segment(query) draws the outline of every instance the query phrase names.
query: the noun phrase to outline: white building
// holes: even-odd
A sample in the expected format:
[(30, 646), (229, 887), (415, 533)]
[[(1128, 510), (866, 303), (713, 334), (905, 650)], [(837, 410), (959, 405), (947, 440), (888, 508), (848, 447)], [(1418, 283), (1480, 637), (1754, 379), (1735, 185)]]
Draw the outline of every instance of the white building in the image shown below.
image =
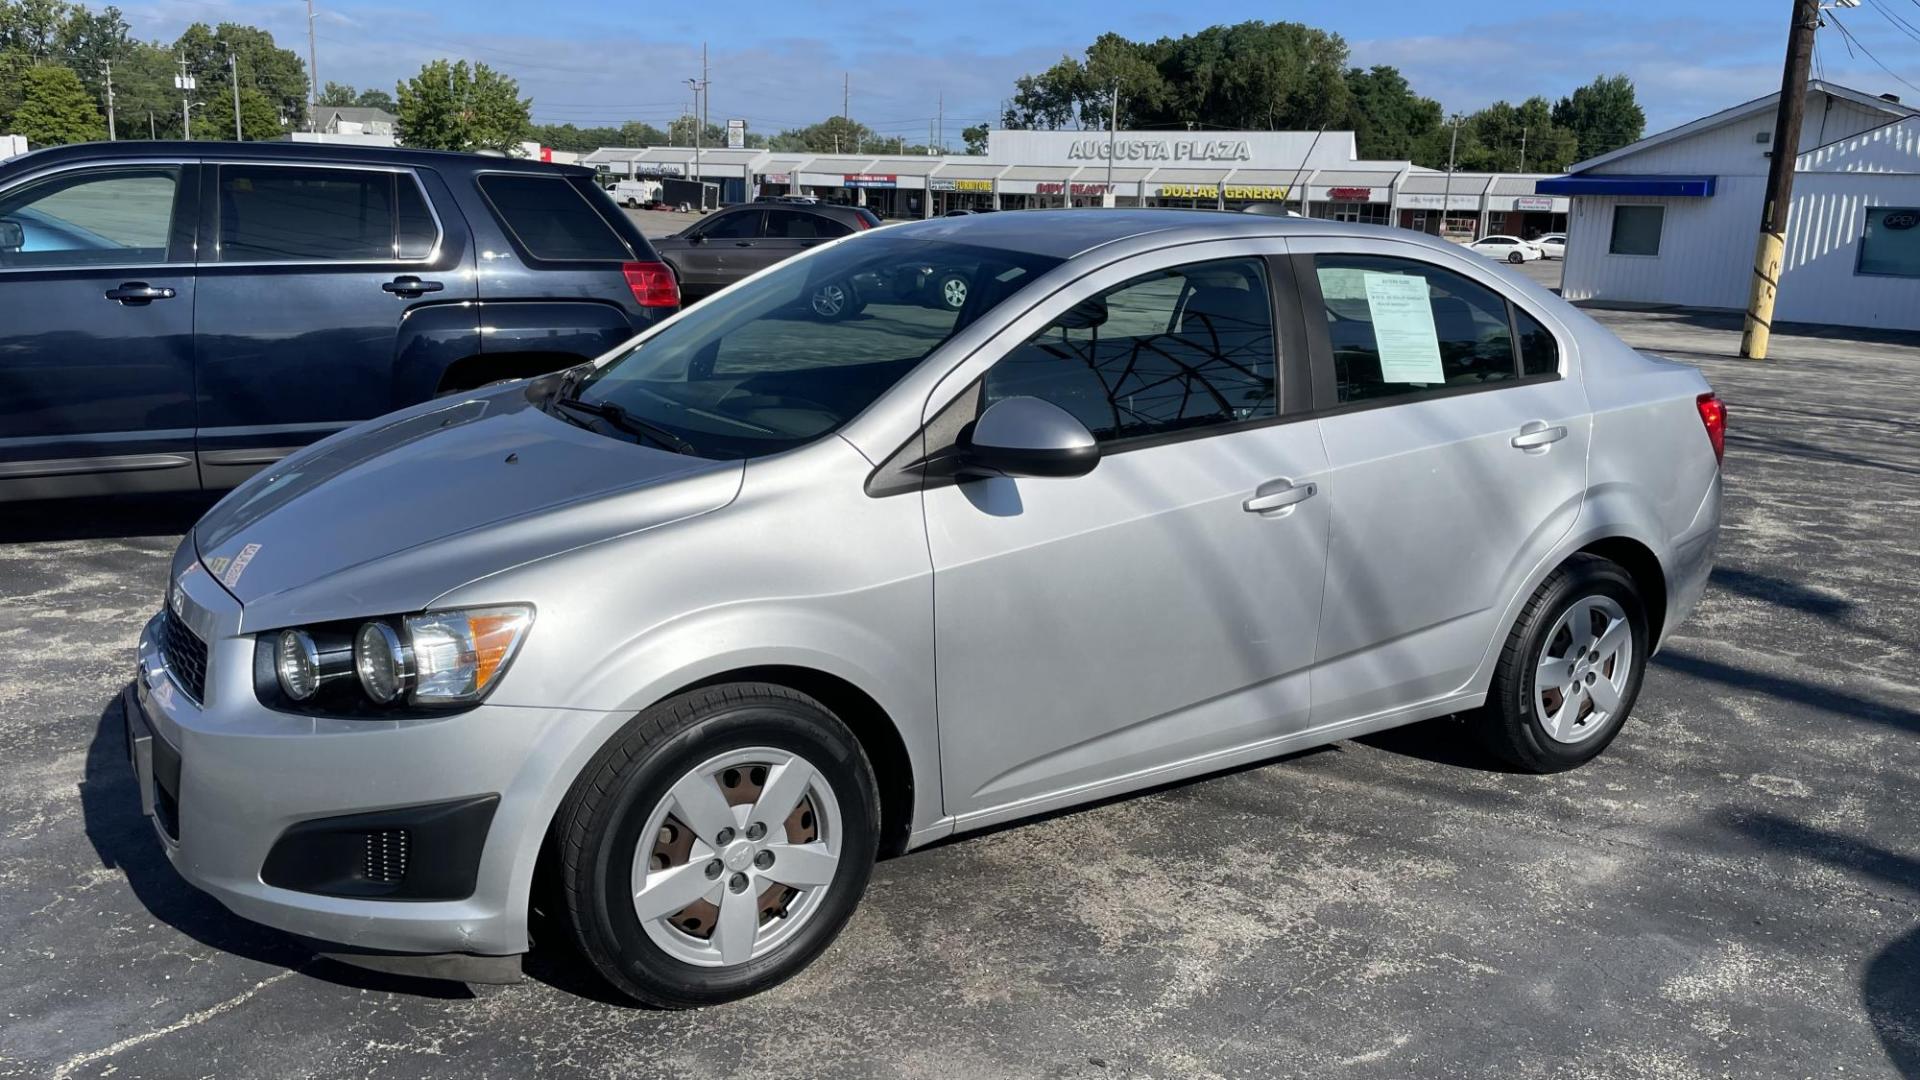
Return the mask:
[[(1778, 97), (1776, 92), (1575, 165), (1562, 179), (1540, 181), (1538, 191), (1573, 198), (1562, 292), (1570, 300), (1627, 301), (1738, 309), (1747, 305)], [(1786, 257), (1775, 313), (1776, 320), (1920, 330), (1920, 179), (1920, 118), (1896, 100), (1817, 81), (1809, 89), (1787, 225)]]
[(760, 194), (795, 193), (870, 206), (891, 217), (929, 217), (949, 210), (1112, 205), (1240, 208), (1253, 203), (1282, 203), (1307, 216), (1389, 224), (1440, 232), (1442, 203), (1447, 207), (1447, 234), (1459, 240), (1500, 232), (1535, 235), (1562, 227), (1569, 200), (1534, 193), (1535, 175), (1444, 174), (1399, 161), (1359, 160), (1353, 131), (1300, 132), (1036, 131), (993, 130), (984, 154), (928, 156), (883, 153), (885, 145), (852, 153), (818, 154), (674, 147), (603, 148), (582, 156), (581, 163), (619, 175), (699, 178), (719, 184), (722, 203), (740, 202)]

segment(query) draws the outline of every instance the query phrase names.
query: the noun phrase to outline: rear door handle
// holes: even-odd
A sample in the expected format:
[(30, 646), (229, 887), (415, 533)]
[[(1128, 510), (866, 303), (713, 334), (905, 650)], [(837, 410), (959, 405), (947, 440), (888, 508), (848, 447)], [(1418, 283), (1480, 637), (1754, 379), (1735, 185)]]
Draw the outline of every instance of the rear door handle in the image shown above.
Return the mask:
[(1567, 437), (1568, 429), (1564, 426), (1550, 426), (1543, 421), (1530, 421), (1521, 428), (1520, 432), (1511, 439), (1511, 446), (1527, 451), (1544, 451), (1552, 444)]
[(1275, 490), (1257, 494), (1243, 502), (1243, 510), (1252, 513), (1266, 513), (1287, 508), (1304, 501), (1317, 493), (1317, 485), (1313, 483), (1295, 485), (1285, 481), (1280, 481), (1287, 486)]
[(416, 276), (404, 275), (382, 284), (383, 290), (402, 297), (416, 297), (426, 293), (442, 291), (445, 287), (441, 282), (424, 280)]
[(104, 293), (105, 298), (118, 302), (124, 306), (143, 305), (155, 300), (172, 298), (177, 294), (173, 288), (152, 286), (144, 282), (127, 282)]

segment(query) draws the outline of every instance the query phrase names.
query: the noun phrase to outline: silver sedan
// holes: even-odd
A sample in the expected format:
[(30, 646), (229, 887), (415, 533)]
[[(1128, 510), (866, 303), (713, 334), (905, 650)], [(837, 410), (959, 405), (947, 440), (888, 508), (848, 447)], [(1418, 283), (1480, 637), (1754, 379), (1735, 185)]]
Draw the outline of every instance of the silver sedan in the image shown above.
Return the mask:
[[(1489, 752), (1526, 771), (1566, 770), (1598, 755), (1623, 729), (1652, 655), (1702, 595), (1718, 529), (1723, 408), (1694, 368), (1638, 354), (1557, 297), (1453, 245), (1404, 231), (1302, 219), (1170, 211), (1079, 211), (955, 217), (856, 234), (758, 274), (586, 367), (421, 405), (353, 428), (284, 459), (227, 496), (179, 547), (165, 604), (144, 631), (126, 715), (143, 804), (180, 874), (244, 916), (327, 942), (357, 962), (481, 981), (517, 973), (538, 872), (561, 922), (613, 987), (645, 1003), (687, 1007), (733, 999), (787, 979), (829, 945), (861, 897), (875, 859), (963, 832), (1434, 717), (1460, 713)], [(966, 281), (965, 303), (933, 306), (890, 285), (932, 266)]]

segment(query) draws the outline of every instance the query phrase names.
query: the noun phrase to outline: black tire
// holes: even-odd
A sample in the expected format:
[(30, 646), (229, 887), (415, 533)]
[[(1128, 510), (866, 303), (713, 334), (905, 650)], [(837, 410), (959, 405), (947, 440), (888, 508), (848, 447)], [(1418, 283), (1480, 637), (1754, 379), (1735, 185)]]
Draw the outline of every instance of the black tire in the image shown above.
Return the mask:
[(970, 281), (965, 275), (955, 272), (949, 272), (938, 276), (934, 288), (934, 298), (936, 305), (944, 309), (957, 311), (965, 307), (970, 288)]
[(1508, 263), (1517, 265), (1523, 264), (1526, 260), (1522, 253), (1516, 251), (1511, 253), (1508, 258)]
[(839, 321), (851, 318), (865, 307), (850, 282), (832, 281), (823, 284), (809, 295), (808, 303), (816, 315), (828, 321)]
[[(1549, 575), (1527, 602), (1506, 640), (1484, 705), (1467, 717), (1487, 751), (1504, 761), (1527, 772), (1550, 773), (1574, 768), (1601, 754), (1617, 735), (1630, 713), (1642, 683), (1651, 644), (1643, 600), (1630, 574), (1607, 559), (1577, 554)], [(1617, 602), (1625, 613), (1632, 635), (1631, 666), (1617, 706), (1599, 729), (1571, 744), (1551, 738), (1535, 704), (1536, 664), (1547, 638), (1573, 604), (1592, 596), (1605, 596)]]
[[(769, 989), (799, 972), (834, 940), (857, 905), (870, 876), (877, 846), (879, 802), (873, 771), (852, 731), (820, 703), (786, 687), (741, 682), (692, 691), (656, 705), (636, 717), (590, 761), (562, 804), (555, 823), (560, 883), (567, 913), (581, 951), (615, 989), (643, 1004), (672, 1009), (718, 1004)], [(819, 906), (795, 934), (767, 954), (730, 967), (703, 967), (674, 957), (650, 939), (633, 907), (632, 861), (649, 813), (681, 777), (718, 753), (764, 745), (799, 754), (813, 764), (840, 802), (843, 834), (839, 864)]]

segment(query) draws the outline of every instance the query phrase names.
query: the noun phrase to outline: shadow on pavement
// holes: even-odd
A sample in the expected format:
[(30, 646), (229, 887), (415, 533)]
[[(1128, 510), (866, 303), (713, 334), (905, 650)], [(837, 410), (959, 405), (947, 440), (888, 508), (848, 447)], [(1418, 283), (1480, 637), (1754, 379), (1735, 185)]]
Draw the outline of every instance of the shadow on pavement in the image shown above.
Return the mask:
[(206, 946), (262, 963), (298, 970), (310, 977), (352, 988), (446, 998), (465, 998), (474, 996), (463, 984), (377, 973), (317, 957), (312, 947), (302, 939), (240, 918), (181, 879), (165, 856), (153, 826), (141, 811), (137, 785), (126, 751), (121, 698), (118, 693), (102, 711), (88, 750), (80, 792), (85, 832), (103, 866), (123, 872), (137, 899), (154, 918)]
[(1359, 737), (1354, 741), (1373, 748), (1442, 765), (1485, 772), (1521, 775), (1523, 771), (1513, 767), (1484, 750), (1476, 736), (1459, 717), (1448, 716), (1394, 728)]
[(1767, 575), (1720, 565), (1711, 570), (1710, 585), (1748, 598), (1779, 605), (1819, 618), (1834, 619), (1844, 616), (1856, 606), (1854, 601), (1809, 589), (1798, 583)]
[(1796, 679), (1762, 673), (1668, 649), (1654, 657), (1653, 664), (1684, 674), (1815, 708), (1849, 719), (1878, 723), (1912, 734), (1920, 734), (1920, 712)]
[(16, 503), (0, 519), (0, 543), (40, 542), (154, 536), (177, 536), (185, 533), (218, 499), (221, 493), (196, 493), (177, 495), (130, 495)]
[[(1675, 321), (1704, 329), (1738, 332), (1744, 329), (1744, 312), (1739, 310), (1684, 307), (1679, 305), (1614, 301), (1587, 300), (1577, 302), (1575, 306), (1589, 310), (1636, 312), (1665, 316)], [(1788, 337), (1825, 339), (1874, 344), (1920, 347), (1920, 332), (1780, 321), (1773, 324), (1772, 333), (1776, 340)]]
[[(1862, 979), (1861, 998), (1872, 1026), (1892, 1064), (1906, 1080), (1920, 1080), (1920, 926), (1881, 949), (1868, 963)], [(1729, 814), (1724, 826), (1759, 844), (1875, 879), (1911, 893), (1920, 894), (1920, 861), (1853, 837), (1812, 826), (1775, 814)]]

